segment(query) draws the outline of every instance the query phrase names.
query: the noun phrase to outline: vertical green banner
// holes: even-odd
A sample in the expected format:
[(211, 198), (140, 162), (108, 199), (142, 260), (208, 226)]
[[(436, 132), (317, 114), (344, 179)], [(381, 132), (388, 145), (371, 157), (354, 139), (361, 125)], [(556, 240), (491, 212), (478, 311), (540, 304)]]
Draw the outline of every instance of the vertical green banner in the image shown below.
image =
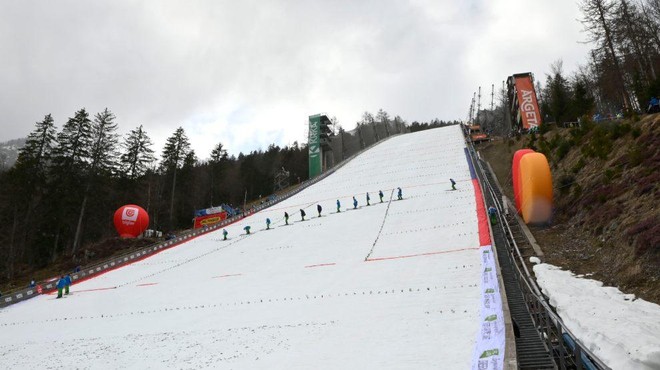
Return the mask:
[(321, 174), (322, 168), (322, 159), (320, 145), (320, 132), (321, 114), (316, 114), (318, 115), (309, 116), (309, 133), (308, 138), (309, 160), (309, 179)]

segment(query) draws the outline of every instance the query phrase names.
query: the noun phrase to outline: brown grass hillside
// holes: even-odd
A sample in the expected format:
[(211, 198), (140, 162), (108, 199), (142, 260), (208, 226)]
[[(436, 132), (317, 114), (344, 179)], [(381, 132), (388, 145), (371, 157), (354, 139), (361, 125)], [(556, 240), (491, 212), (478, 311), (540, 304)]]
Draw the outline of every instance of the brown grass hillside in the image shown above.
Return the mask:
[(641, 119), (601, 123), (588, 123), (579, 128), (555, 129), (540, 134), (486, 144), (478, 150), (489, 161), (507, 195), (512, 198), (511, 179), (511, 163), (514, 151), (524, 147), (530, 147), (545, 154), (550, 162), (553, 179), (555, 210), (553, 220), (549, 226), (530, 228), (545, 253), (545, 262), (561, 266), (579, 274), (592, 274), (594, 278), (655, 303), (660, 303), (660, 115), (656, 114)]

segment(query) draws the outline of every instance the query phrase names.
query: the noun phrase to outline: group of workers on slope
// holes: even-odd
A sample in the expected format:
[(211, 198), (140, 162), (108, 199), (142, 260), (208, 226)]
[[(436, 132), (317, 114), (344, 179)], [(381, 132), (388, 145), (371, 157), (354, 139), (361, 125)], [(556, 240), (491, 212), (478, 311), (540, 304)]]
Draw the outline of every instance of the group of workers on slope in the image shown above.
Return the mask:
[[(402, 190), (399, 186), (397, 189), (397, 200), (403, 200), (403, 195)], [(353, 209), (357, 209), (359, 203), (355, 196), (352, 197), (353, 203)], [(285, 210), (284, 215), (285, 225), (289, 225), (289, 214)], [(341, 203), (339, 199), (336, 200), (337, 213), (341, 213)], [(301, 221), (305, 221), (306, 213), (304, 209), (300, 209)], [(380, 203), (383, 203), (384, 194), (381, 189), (378, 192)], [(322, 217), (322, 206), (319, 204), (317, 204), (318, 217)], [(270, 230), (271, 221), (270, 218), (266, 218), (266, 230)], [(371, 198), (368, 192), (366, 194), (366, 202), (367, 206), (371, 206), (370, 202)], [(246, 235), (250, 234), (251, 227), (247, 225), (242, 229), (245, 231)], [(455, 180), (450, 178), (452, 190), (456, 190), (456, 184)], [(223, 240), (227, 240), (228, 232), (226, 229), (223, 229)]]
[[(399, 186), (397, 189), (397, 199), (402, 201), (403, 197), (402, 190)], [(322, 213), (323, 207), (319, 204), (317, 204), (317, 209), (318, 217), (322, 217)], [(285, 210), (284, 215), (285, 225), (289, 225), (289, 214)], [(306, 213), (304, 209), (300, 209), (301, 221), (305, 221)], [(341, 203), (338, 198), (336, 202), (337, 209), (337, 213), (341, 213)], [(266, 218), (266, 230), (270, 230), (271, 221), (270, 218)], [(353, 209), (357, 209), (358, 205), (358, 201), (353, 195)], [(380, 189), (378, 193), (380, 200), (380, 202), (383, 203), (384, 193)], [(250, 233), (251, 227), (247, 225), (243, 229), (247, 235), (251, 234)], [(370, 206), (370, 202), (371, 198), (368, 192), (366, 194), (366, 200), (367, 206)], [(227, 240), (228, 232), (226, 229), (223, 229), (223, 240)]]

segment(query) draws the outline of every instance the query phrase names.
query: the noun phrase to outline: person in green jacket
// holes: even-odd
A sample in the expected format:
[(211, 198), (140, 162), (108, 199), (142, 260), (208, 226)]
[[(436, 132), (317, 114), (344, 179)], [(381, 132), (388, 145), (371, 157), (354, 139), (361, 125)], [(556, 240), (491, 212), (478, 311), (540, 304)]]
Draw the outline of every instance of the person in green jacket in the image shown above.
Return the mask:
[(286, 225), (290, 225), (288, 223), (289, 216), (287, 212), (284, 213), (285, 223)]

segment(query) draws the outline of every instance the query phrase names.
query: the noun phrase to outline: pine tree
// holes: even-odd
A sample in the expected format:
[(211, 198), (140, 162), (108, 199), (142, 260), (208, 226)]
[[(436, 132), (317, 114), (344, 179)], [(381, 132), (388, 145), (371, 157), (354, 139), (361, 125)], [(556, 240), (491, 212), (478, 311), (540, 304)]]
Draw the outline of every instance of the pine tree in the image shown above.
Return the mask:
[(92, 145), (92, 127), (89, 115), (84, 108), (75, 113), (74, 117), (69, 119), (57, 136), (58, 145), (53, 152), (55, 164), (67, 170), (76, 169), (80, 170), (85, 167), (89, 162), (90, 153)]
[(218, 143), (214, 148), (211, 153), (211, 157), (209, 165), (210, 175), (210, 187), (209, 191), (210, 195), (210, 206), (214, 206), (214, 201), (218, 199), (216, 188), (216, 184), (220, 183), (217, 178), (221, 177), (222, 170), (224, 165), (224, 163), (228, 161), (228, 154), (222, 143)]
[(568, 82), (563, 75), (563, 62), (560, 60), (556, 60), (551, 66), (552, 74), (547, 76), (545, 99), (544, 101), (547, 105), (549, 114), (553, 117), (556, 124), (560, 125), (568, 118), (570, 99), (570, 94)]
[(51, 158), (56, 142), (56, 132), (52, 116), (48, 113), (41, 122), (36, 122), (34, 131), (29, 134), (24, 145), (19, 151), (16, 167), (20, 172), (24, 172), (28, 176), (24, 179), (28, 184), (32, 184), (36, 181), (43, 180), (47, 166)]
[(211, 153), (211, 162), (215, 163), (219, 163), (228, 159), (228, 154), (222, 143), (218, 143), (214, 148)]
[(124, 151), (120, 158), (122, 174), (130, 179), (135, 179), (143, 175), (147, 172), (149, 165), (155, 161), (154, 152), (151, 148), (153, 143), (141, 125), (129, 133), (122, 144)]
[(90, 153), (90, 176), (96, 176), (100, 174), (114, 174), (117, 168), (117, 160), (118, 154), (117, 150), (118, 136), (116, 133), (117, 125), (114, 121), (116, 116), (111, 112), (106, 107), (104, 111), (96, 114), (92, 127), (92, 134), (93, 142)]
[(116, 117), (106, 107), (103, 112), (97, 113), (91, 127), (91, 139), (92, 143), (89, 152), (89, 164), (86, 179), (86, 184), (82, 194), (83, 200), (80, 208), (72, 250), (72, 255), (75, 255), (81, 239), (83, 219), (85, 215), (89, 194), (94, 182), (99, 176), (104, 175), (108, 176), (112, 175), (117, 167), (117, 145), (118, 137), (116, 133), (117, 125), (114, 121)]
[(169, 215), (170, 227), (174, 227), (174, 205), (176, 186), (177, 172), (183, 165), (191, 150), (189, 140), (187, 137), (183, 128), (179, 127), (172, 136), (167, 139), (162, 155), (161, 168), (165, 174), (170, 173), (172, 174), (172, 183), (170, 204)]

